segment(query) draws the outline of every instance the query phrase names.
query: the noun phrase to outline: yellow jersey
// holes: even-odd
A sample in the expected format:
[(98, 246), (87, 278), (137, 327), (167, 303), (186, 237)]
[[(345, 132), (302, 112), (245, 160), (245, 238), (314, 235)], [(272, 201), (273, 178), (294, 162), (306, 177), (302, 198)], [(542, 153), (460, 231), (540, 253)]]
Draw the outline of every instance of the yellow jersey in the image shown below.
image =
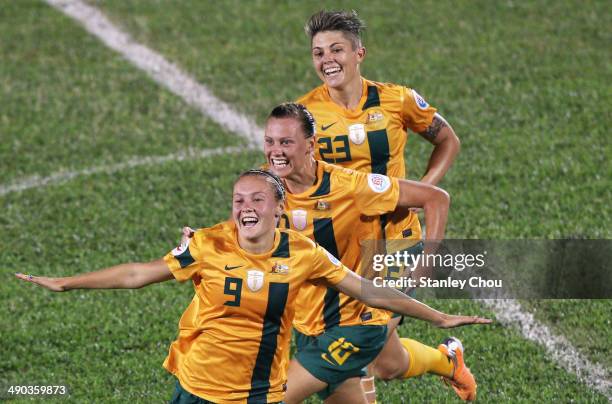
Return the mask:
[[(356, 170), (402, 178), (406, 176), (404, 153), (407, 141), (407, 128), (417, 133), (422, 132), (432, 123), (436, 109), (430, 106), (415, 90), (402, 86), (391, 84), (374, 82), (362, 78), (363, 87), (361, 99), (357, 108), (353, 110), (344, 109), (331, 99), (326, 85), (321, 85), (298, 99), (297, 102), (305, 105), (313, 115), (317, 124), (316, 129), (316, 158), (331, 163)], [(385, 230), (384, 236), (389, 239), (421, 239), (421, 228), (416, 214), (406, 211), (384, 216), (381, 220)]]
[[(279, 226), (296, 230), (321, 245), (345, 265), (362, 276), (367, 269), (362, 266), (362, 245), (364, 240), (375, 240), (381, 238), (380, 214), (395, 210), (399, 196), (399, 185), (397, 179), (378, 174), (368, 174), (317, 161), (316, 182), (311, 188), (300, 194), (287, 193), (285, 211)], [(312, 285), (304, 285), (300, 291), (296, 304), (296, 314), (293, 325), (298, 331), (307, 335), (315, 336), (334, 326), (369, 325), (385, 325), (389, 318), (388, 312), (370, 308), (359, 301), (338, 293), (335, 289)]]
[(289, 354), (290, 332), (298, 290), (308, 283), (338, 284), (350, 271), (321, 247), (294, 231), (276, 229), (274, 248), (266, 254), (252, 254), (240, 248), (236, 236), (236, 227), (233, 223), (228, 222), (196, 231), (193, 237), (163, 258), (178, 281), (192, 280), (196, 295), (179, 321), (179, 337), (171, 345), (163, 366), (178, 378), (183, 388), (195, 395), (216, 403), (278, 402), (283, 400)]

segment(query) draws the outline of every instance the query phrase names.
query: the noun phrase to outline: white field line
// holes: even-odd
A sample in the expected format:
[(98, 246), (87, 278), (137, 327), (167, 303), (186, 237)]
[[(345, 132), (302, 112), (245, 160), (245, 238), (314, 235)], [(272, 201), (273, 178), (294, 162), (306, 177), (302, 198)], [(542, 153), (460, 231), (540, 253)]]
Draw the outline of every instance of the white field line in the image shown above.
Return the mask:
[(6, 185), (0, 185), (0, 197), (13, 192), (18, 192), (34, 188), (38, 188), (66, 182), (78, 177), (102, 173), (109, 174), (136, 167), (146, 165), (155, 165), (169, 162), (200, 159), (214, 156), (225, 155), (251, 149), (243, 146), (237, 147), (222, 147), (210, 149), (188, 149), (172, 154), (161, 156), (153, 156), (135, 157), (131, 158), (126, 161), (114, 164), (97, 166), (73, 171), (60, 171), (45, 177), (35, 176), (28, 177), (12, 184)]
[[(567, 371), (575, 374), (587, 385), (603, 394), (612, 402), (612, 382), (608, 377), (606, 369), (591, 362), (575, 348), (571, 344), (565, 337), (556, 334), (544, 324), (536, 320), (532, 314), (524, 310), (515, 299), (479, 299), (483, 304), (495, 312), (498, 320), (503, 324), (517, 326), (526, 339), (542, 345), (555, 362)], [(603, 345), (609, 341), (602, 341)]]
[(126, 33), (117, 27), (98, 9), (79, 0), (46, 0), (47, 3), (81, 23), (87, 31), (99, 38), (102, 42), (148, 74), (151, 78), (183, 99), (219, 125), (247, 139), (250, 144), (262, 148), (263, 131), (252, 119), (237, 111), (233, 106), (218, 99), (205, 87), (177, 66), (171, 63), (158, 53), (141, 44), (137, 43)]
[[(115, 26), (97, 8), (90, 6), (79, 0), (45, 0), (52, 6), (81, 23), (85, 29), (97, 37), (110, 48), (116, 51), (137, 67), (145, 72), (154, 80), (180, 97), (188, 104), (194, 107), (219, 125), (247, 139), (249, 148), (262, 149), (263, 130), (250, 118), (242, 114), (226, 103), (216, 98), (207, 88), (159, 54), (143, 45), (134, 42), (129, 35)], [(180, 160), (186, 158), (202, 158), (211, 155), (224, 154), (218, 150), (229, 150), (238, 151), (237, 148), (206, 149), (189, 153), (181, 152), (165, 156), (132, 158), (125, 162), (107, 166), (100, 166), (74, 171), (60, 171), (45, 177), (35, 176), (28, 177), (7, 185), (0, 185), (0, 196), (11, 193), (68, 181), (76, 177), (103, 172), (115, 172), (135, 166)]]

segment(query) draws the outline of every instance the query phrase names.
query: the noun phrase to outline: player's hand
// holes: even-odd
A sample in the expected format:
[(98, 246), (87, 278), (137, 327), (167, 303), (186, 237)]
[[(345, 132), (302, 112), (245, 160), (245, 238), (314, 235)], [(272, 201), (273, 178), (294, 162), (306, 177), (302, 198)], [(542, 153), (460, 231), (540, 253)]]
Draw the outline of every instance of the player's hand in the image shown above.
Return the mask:
[(186, 243), (188, 240), (188, 239), (193, 237), (195, 231), (191, 228), (187, 226), (184, 226), (182, 230), (182, 236), (180, 242), (180, 244)]
[(439, 328), (452, 328), (466, 325), (483, 324), (491, 324), (493, 320), (476, 316), (447, 315), (446, 315), (442, 319), (434, 325)]
[(42, 287), (50, 290), (56, 292), (61, 292), (65, 291), (64, 287), (63, 287), (59, 278), (40, 277), (31, 275), (28, 275), (20, 273), (16, 273), (15, 276), (19, 279), (36, 284)]

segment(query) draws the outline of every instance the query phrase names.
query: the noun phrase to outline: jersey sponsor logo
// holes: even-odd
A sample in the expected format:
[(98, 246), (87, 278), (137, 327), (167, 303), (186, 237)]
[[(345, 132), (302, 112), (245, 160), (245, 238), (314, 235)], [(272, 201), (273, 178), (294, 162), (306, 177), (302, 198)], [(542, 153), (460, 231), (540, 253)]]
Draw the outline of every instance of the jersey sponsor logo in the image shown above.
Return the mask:
[(340, 260), (338, 259), (326, 250), (325, 251), (325, 252), (328, 258), (332, 264), (336, 265), (336, 266), (341, 264)]
[(330, 203), (326, 201), (322, 200), (318, 200), (315, 206), (315, 209), (320, 211), (324, 211), (332, 209), (331, 208)]
[(292, 211), (292, 221), (294, 226), (297, 230), (301, 231), (305, 229), (307, 225), (307, 210), (297, 209)]
[(382, 112), (378, 111), (372, 111), (374, 112), (369, 112), (367, 118), (367, 123), (371, 123), (383, 120), (384, 118)]
[(171, 254), (176, 257), (176, 256), (180, 256), (182, 254), (187, 250), (191, 240), (191, 238), (188, 238), (187, 240), (180, 242), (182, 243), (171, 251)]
[(244, 265), (230, 266), (226, 264), (225, 266), (225, 270), (229, 271), (232, 270), (242, 267)]
[(337, 123), (337, 122), (338, 121), (334, 122), (328, 125), (321, 125), (321, 130), (324, 131), (328, 129)]
[(421, 95), (420, 95), (414, 90), (412, 90), (413, 96), (418, 107), (422, 110), (424, 110), (428, 108), (429, 106), (428, 104)]
[(366, 135), (365, 126), (362, 124), (353, 124), (348, 127), (349, 131), (349, 138), (353, 144), (359, 145), (361, 144), (365, 141)]
[(258, 292), (263, 287), (264, 281), (264, 273), (259, 270), (247, 270), (247, 287), (253, 292)]
[(287, 275), (289, 272), (289, 267), (286, 265), (278, 263), (276, 263), (273, 268), (272, 271), (272, 273), (277, 274)]
[(391, 180), (387, 176), (379, 174), (368, 174), (368, 184), (373, 191), (377, 193), (382, 193), (386, 191), (390, 188), (391, 184)]

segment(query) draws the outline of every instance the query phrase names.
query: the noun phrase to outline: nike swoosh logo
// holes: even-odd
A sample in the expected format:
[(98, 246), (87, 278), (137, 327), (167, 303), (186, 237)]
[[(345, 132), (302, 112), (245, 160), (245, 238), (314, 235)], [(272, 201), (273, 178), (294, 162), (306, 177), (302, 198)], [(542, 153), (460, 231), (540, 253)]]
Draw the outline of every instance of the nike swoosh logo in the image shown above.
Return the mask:
[(329, 358), (328, 360), (328, 358), (326, 354), (327, 353), (322, 353), (321, 356), (322, 360), (323, 359), (332, 365), (336, 366), (335, 365)]
[(232, 266), (225, 265), (225, 270), (231, 270), (239, 268), (243, 266), (244, 265)]
[(337, 121), (333, 123), (326, 126), (327, 125), (321, 125), (321, 130), (324, 131), (328, 129), (332, 126), (336, 124), (334, 123), (337, 123)]

